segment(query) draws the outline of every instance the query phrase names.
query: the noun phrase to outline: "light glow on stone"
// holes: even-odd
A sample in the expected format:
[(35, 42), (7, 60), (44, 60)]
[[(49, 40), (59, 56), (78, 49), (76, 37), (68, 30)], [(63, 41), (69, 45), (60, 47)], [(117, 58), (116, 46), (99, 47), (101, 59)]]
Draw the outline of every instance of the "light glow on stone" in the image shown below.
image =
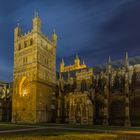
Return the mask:
[(27, 93), (26, 88), (24, 91), (23, 89), (23, 94), (21, 95), (25, 96), (27, 95)]

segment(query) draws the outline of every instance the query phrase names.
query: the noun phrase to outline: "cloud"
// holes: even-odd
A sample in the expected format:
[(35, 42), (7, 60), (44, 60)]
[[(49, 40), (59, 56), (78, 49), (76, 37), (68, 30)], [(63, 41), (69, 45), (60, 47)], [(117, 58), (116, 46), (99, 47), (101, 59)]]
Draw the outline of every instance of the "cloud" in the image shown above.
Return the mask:
[(115, 60), (123, 58), (126, 50), (129, 52), (130, 56), (135, 56), (140, 54), (140, 43), (139, 38), (140, 26), (140, 20), (139, 16), (140, 10), (140, 1), (134, 0), (107, 0), (109, 1), (101, 0), (52, 0), (54, 1), (46, 0), (40, 0), (42, 1), (34, 0), (14, 0), (8, 4), (6, 4), (10, 2), (7, 0), (1, 0), (0, 7), (0, 41), (0, 61), (1, 59), (0, 66), (1, 67), (0, 75), (10, 75), (6, 76), (5, 80), (12, 80), (13, 53), (13, 31), (17, 21), (19, 19), (24, 32), (30, 31), (32, 26), (32, 20), (35, 9), (39, 11), (40, 16), (42, 20), (43, 33), (49, 36), (50, 38), (53, 28), (55, 28), (59, 38), (58, 42), (57, 55), (57, 68), (59, 68), (59, 64), (62, 57), (64, 57), (66, 64), (72, 64), (76, 53), (78, 53), (82, 60), (83, 58), (89, 66), (105, 63), (107, 61), (109, 54)]

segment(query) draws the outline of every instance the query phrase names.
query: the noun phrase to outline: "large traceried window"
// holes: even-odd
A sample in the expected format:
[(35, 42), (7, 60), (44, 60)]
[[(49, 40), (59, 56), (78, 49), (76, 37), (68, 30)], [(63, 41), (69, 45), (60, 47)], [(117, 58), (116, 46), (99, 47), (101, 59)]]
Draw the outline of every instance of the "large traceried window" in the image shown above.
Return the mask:
[(132, 90), (134, 90), (136, 88), (140, 88), (140, 72), (134, 72), (132, 76)]
[(116, 75), (113, 82), (113, 91), (117, 91), (115, 90), (120, 91), (122, 92), (124, 88), (124, 77), (120, 75)]
[(82, 80), (81, 85), (81, 89), (82, 93), (83, 91), (87, 91), (87, 84), (85, 80)]

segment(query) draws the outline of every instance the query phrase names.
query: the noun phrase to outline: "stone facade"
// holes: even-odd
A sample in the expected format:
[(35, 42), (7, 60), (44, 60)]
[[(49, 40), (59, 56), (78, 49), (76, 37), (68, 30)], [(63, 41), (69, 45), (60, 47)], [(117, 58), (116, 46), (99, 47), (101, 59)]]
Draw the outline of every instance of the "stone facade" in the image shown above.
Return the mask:
[(56, 84), (56, 52), (57, 40), (57, 36), (55, 32), (52, 33), (52, 35), (51, 39), (47, 39), (49, 38), (43, 34), (41, 28), (42, 26), (40, 18), (37, 12), (36, 12), (34, 17), (33, 20), (33, 26), (31, 32), (30, 32), (23, 34), (21, 27), (19, 25), (15, 28), (14, 35), (14, 73), (13, 77), (14, 77), (13, 85), (12, 108), (12, 122), (15, 123), (29, 123), (46, 122), (50, 122), (54, 121), (55, 117), (55, 103), (52, 98), (55, 96)]
[(10, 121), (11, 119), (11, 114), (12, 110), (11, 106), (12, 102), (12, 83), (8, 83), (0, 81), (0, 121)]
[(86, 68), (84, 69), (82, 68), (78, 70), (76, 68), (75, 71), (71, 71), (60, 73), (60, 78), (58, 82), (58, 102), (57, 117), (57, 121), (60, 122), (66, 122), (72, 124), (93, 124), (94, 116), (94, 90), (92, 86), (93, 82), (93, 69), (91, 68)]
[(139, 109), (140, 105), (140, 64), (138, 64), (131, 66), (129, 64), (128, 54), (126, 53), (124, 62), (124, 66), (117, 68), (113, 67), (110, 56), (105, 69), (98, 71), (93, 68), (93, 70), (89, 68), (78, 70), (60, 73), (60, 77), (58, 83), (58, 97), (57, 120), (59, 122), (65, 122), (73, 124), (78, 124), (76, 123), (85, 124), (91, 124), (114, 125), (122, 125), (129, 126), (134, 125), (132, 126), (140, 125), (140, 113)]

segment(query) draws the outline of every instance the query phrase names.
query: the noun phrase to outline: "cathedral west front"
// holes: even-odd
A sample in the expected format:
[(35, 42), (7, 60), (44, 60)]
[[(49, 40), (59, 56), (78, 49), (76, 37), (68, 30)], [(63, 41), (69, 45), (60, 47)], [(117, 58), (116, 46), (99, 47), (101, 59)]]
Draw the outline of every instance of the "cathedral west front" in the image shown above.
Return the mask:
[(82, 62), (77, 54), (72, 65), (66, 66), (64, 58), (60, 64), (60, 71), (56, 73), (56, 57), (57, 39), (57, 35), (54, 30), (50, 39), (42, 33), (42, 22), (37, 12), (36, 11), (32, 23), (32, 28), (30, 32), (24, 33), (19, 24), (14, 31), (14, 64), (13, 83), (12, 106), (12, 123), (34, 123), (47, 122), (75, 124), (90, 125), (100, 124), (101, 125), (121, 125), (128, 126), (135, 125), (140, 125), (140, 113), (139, 109), (140, 105), (140, 64), (130, 65), (127, 52), (124, 58), (123, 65), (119, 67), (114, 67), (110, 57), (105, 67), (101, 69), (99, 69), (92, 67), (88, 67), (85, 62)]

